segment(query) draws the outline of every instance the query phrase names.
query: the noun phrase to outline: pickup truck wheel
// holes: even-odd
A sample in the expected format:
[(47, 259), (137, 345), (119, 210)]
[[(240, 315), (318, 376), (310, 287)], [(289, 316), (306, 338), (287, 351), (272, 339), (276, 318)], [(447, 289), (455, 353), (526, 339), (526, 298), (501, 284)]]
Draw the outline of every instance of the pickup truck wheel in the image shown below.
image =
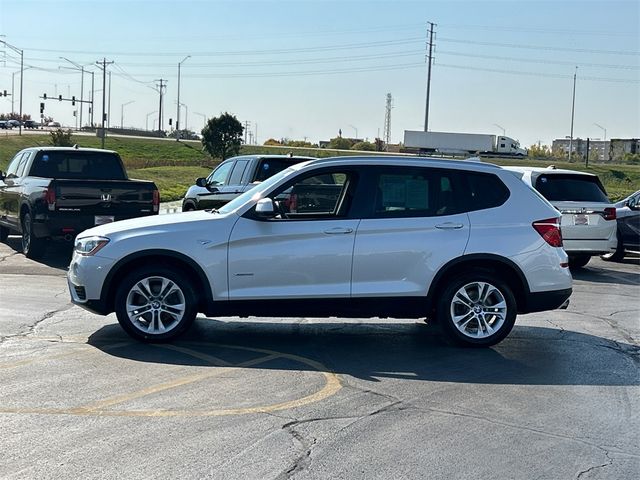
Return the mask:
[(134, 338), (146, 342), (165, 342), (176, 338), (185, 332), (192, 324), (197, 314), (197, 300), (191, 283), (183, 273), (164, 267), (144, 267), (134, 271), (123, 280), (117, 290), (115, 298), (115, 309), (118, 321), (125, 331)]
[(0, 241), (4, 242), (7, 238), (9, 234), (9, 229), (5, 227), (1, 226), (0, 227)]
[(487, 347), (498, 343), (508, 335), (514, 326), (517, 310), (516, 299), (507, 284), (489, 273), (473, 271), (449, 280), (438, 302), (437, 311), (439, 322), (443, 331), (451, 341), (459, 345), (474, 347)]
[(23, 253), (27, 258), (34, 259), (40, 258), (44, 253), (46, 245), (44, 239), (38, 238), (35, 235), (33, 231), (33, 221), (30, 213), (26, 213), (22, 220), (22, 249)]

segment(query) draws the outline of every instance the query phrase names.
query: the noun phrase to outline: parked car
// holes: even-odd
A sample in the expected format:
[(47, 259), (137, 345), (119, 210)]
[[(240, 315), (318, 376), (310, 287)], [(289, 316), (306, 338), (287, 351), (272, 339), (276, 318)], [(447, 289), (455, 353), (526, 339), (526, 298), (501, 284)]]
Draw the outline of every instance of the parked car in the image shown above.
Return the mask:
[(309, 157), (298, 157), (286, 155), (249, 155), (229, 158), (218, 165), (207, 178), (196, 178), (196, 184), (188, 189), (183, 199), (182, 210), (187, 211), (204, 209), (219, 208), (242, 193), (248, 190), (260, 182), (294, 164), (313, 159)]
[(141, 216), (159, 214), (159, 192), (153, 181), (129, 180), (119, 155), (112, 151), (72, 147), (34, 147), (19, 151), (9, 164), (6, 173), (0, 172), (0, 241), (4, 241), (12, 231), (22, 235), (22, 251), (28, 258), (39, 258), (44, 252), (49, 238), (63, 238), (70, 241), (81, 231), (99, 224)]
[(570, 268), (575, 269), (583, 267), (589, 262), (591, 256), (612, 253), (616, 250), (617, 243), (616, 230), (616, 207), (610, 202), (604, 187), (596, 175), (576, 171), (557, 169), (551, 166), (547, 168), (529, 167), (505, 167), (506, 169), (517, 172), (525, 183), (534, 188), (562, 213), (562, 221), (561, 226), (564, 248), (568, 254)]
[(559, 212), (514, 175), (499, 167), (478, 162), (391, 157), (340, 157), (304, 162), (291, 166), (254, 187), (217, 210), (191, 212), (130, 220), (93, 228), (79, 235), (67, 276), (73, 303), (104, 316), (115, 310), (119, 323), (130, 336), (143, 341), (157, 342), (173, 340), (187, 330), (199, 311), (209, 316), (356, 317), (438, 318), (448, 337), (461, 344), (484, 347), (501, 341), (512, 329), (517, 314), (566, 307), (573, 286), (566, 253), (562, 248)]
[(619, 261), (623, 259), (627, 250), (631, 250), (640, 251), (640, 191), (638, 191), (623, 200), (615, 204), (617, 220), (617, 244), (615, 252), (601, 255), (601, 258), (608, 261)]

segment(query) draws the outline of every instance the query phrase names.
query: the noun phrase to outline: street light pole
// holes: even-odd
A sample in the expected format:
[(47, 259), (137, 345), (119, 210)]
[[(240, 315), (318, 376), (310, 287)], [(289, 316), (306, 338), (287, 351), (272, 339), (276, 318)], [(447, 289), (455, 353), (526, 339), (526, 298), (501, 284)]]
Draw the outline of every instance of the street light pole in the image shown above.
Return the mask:
[(149, 131), (148, 130), (148, 120), (149, 116), (150, 116), (158, 112), (156, 111), (154, 111), (147, 114), (146, 113), (145, 130)]
[(605, 148), (606, 142), (607, 132), (606, 128), (596, 123), (593, 124), (598, 127), (604, 131), (603, 150), (603, 155), (602, 160), (605, 161)]
[(135, 100), (133, 100), (120, 105), (121, 106), (121, 131), (123, 128), (123, 117), (124, 107), (130, 104), (135, 102)]
[(499, 125), (494, 123), (493, 125), (498, 127), (499, 128), (503, 131), (503, 136), (506, 136), (506, 132), (504, 128), (503, 127)]
[(15, 52), (20, 54), (20, 91), (19, 110), (20, 108), (19, 116), (20, 120), (19, 121), (19, 135), (23, 134), (22, 133), (22, 123), (23, 115), (22, 117), (23, 94), (23, 81), (24, 65), (23, 58), (24, 60), (23, 50), (19, 49), (3, 40), (0, 40), (0, 42), (11, 49)]
[(81, 81), (80, 104), (80, 116), (79, 120), (80, 124), (80, 129), (82, 128), (82, 124), (83, 106), (84, 105), (83, 98), (84, 70), (84, 66), (78, 64), (72, 61), (65, 57), (58, 57), (61, 59), (65, 60), (75, 66), (81, 73)]
[(180, 127), (179, 123), (180, 119), (180, 88), (181, 68), (181, 64), (185, 62), (191, 55), (187, 55), (182, 61), (178, 62), (177, 96), (177, 106), (176, 129), (176, 141), (179, 141), (180, 137)]
[(570, 135), (569, 152), (568, 161), (571, 162), (572, 152), (573, 137), (574, 119), (575, 96), (577, 69), (578, 68), (576, 65), (573, 80), (573, 86), (572, 101), (571, 122)]

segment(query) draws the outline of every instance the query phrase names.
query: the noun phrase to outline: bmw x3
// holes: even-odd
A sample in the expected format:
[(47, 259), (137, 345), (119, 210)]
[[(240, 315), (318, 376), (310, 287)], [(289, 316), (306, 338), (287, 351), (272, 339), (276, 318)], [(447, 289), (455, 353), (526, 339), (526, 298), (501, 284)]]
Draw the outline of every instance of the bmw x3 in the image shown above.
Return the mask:
[(456, 161), (419, 158), (342, 157), (316, 160), (293, 165), (256, 186), (217, 210), (189, 212), (121, 221), (89, 229), (78, 236), (67, 276), (73, 303), (104, 316), (114, 311), (121, 326), (131, 337), (148, 342), (164, 342), (177, 338), (189, 328), (199, 312), (207, 316), (251, 316), (368, 318), (372, 317), (421, 318), (437, 321), (446, 335), (457, 344), (488, 347), (504, 339), (512, 329), (518, 314), (566, 307), (573, 287), (562, 242), (559, 212), (520, 180), (519, 176), (497, 166), (474, 161)]

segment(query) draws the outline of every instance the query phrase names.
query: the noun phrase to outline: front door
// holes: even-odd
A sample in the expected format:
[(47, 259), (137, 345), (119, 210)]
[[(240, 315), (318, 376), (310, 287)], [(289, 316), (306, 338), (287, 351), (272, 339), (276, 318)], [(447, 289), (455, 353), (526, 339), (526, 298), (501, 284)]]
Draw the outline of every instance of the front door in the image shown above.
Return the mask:
[(228, 274), (230, 300), (348, 297), (350, 290), (353, 246), (359, 219), (349, 218), (350, 194), (356, 183), (355, 173), (325, 170), (321, 173), (307, 173), (296, 178), (270, 195), (279, 208), (279, 215), (275, 218), (265, 219), (257, 218), (252, 210), (237, 221), (230, 236)]

